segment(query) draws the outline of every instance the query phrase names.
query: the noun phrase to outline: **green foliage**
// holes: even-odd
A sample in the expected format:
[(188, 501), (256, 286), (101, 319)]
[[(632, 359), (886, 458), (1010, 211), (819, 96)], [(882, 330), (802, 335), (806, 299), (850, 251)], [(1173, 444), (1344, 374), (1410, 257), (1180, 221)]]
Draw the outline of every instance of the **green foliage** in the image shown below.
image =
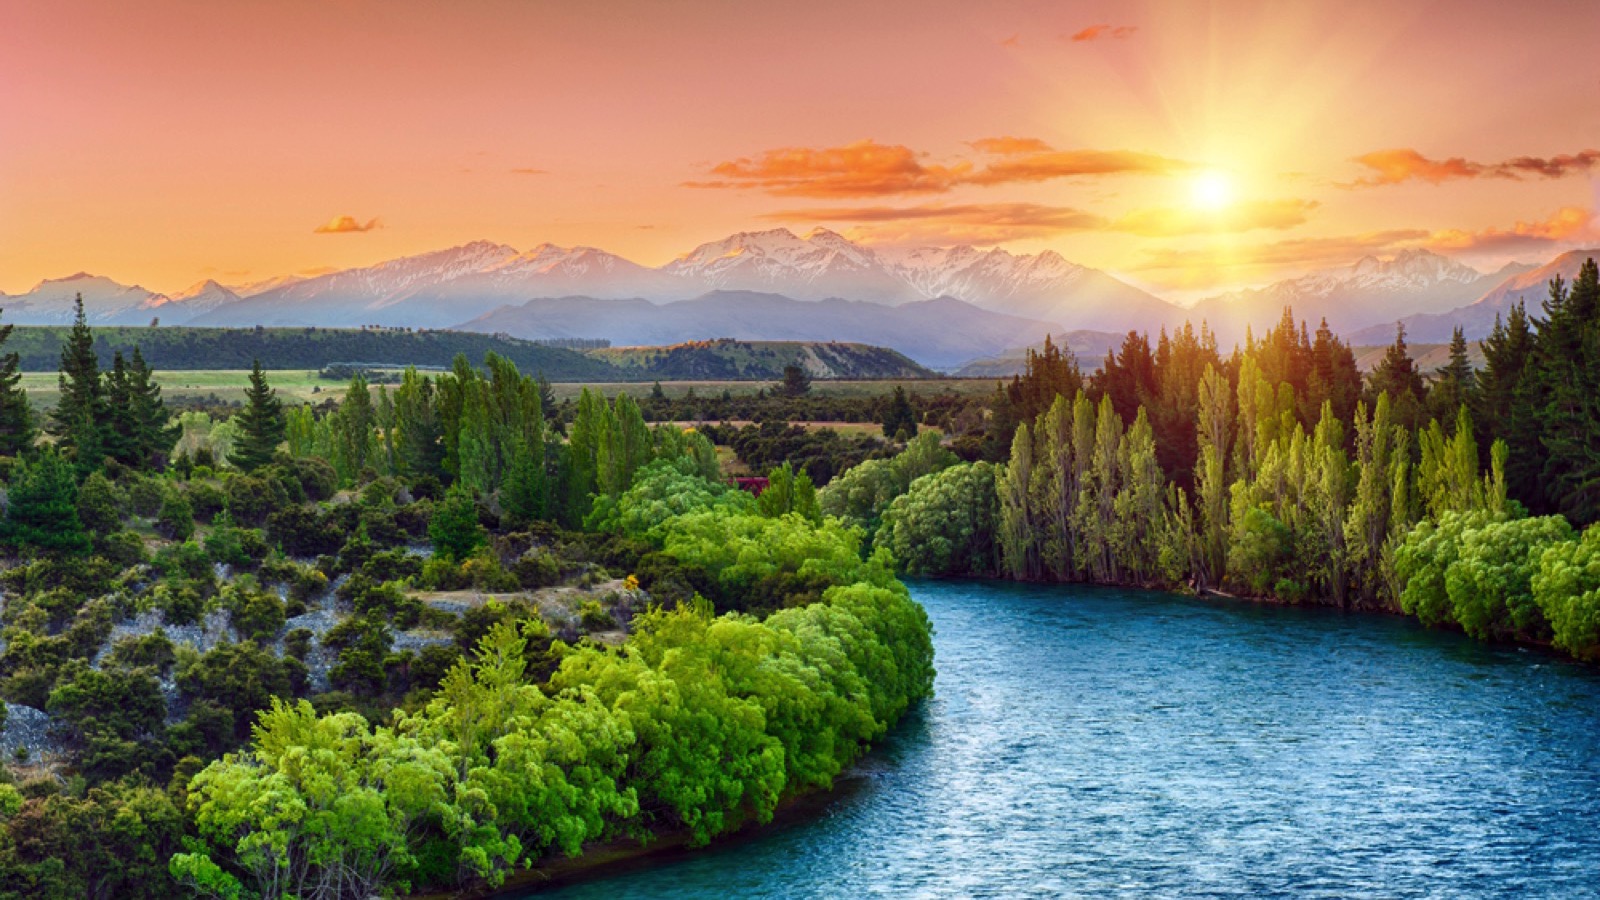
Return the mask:
[(797, 474), (787, 462), (769, 473), (767, 487), (757, 499), (757, 509), (763, 516), (776, 517), (793, 514), (812, 522), (821, 522), (821, 515), (815, 487), (808, 475), (802, 471)]
[(0, 543), (16, 549), (68, 554), (86, 552), (90, 546), (90, 540), (82, 525), (77, 508), (77, 487), (72, 464), (52, 448), (45, 448), (33, 460), (21, 462), (14, 471), (8, 491), (5, 516), (0, 521)]
[(911, 482), (908, 492), (896, 498), (885, 512), (879, 544), (888, 548), (906, 572), (921, 576), (985, 576), (996, 571), (995, 539), (998, 504), (995, 485), (996, 467), (986, 462), (955, 465)]
[(915, 412), (903, 387), (897, 385), (881, 422), (883, 435), (891, 440), (904, 441), (916, 437), (918, 426)]
[(258, 359), (253, 362), (245, 408), (234, 417), (241, 435), (230, 456), (231, 463), (242, 471), (250, 472), (270, 463), (279, 446), (286, 440), (287, 426), (281, 401), (267, 381)]
[(1530, 581), (1534, 599), (1550, 623), (1555, 645), (1579, 658), (1590, 660), (1600, 659), (1600, 526), (1590, 526), (1578, 540), (1561, 541), (1548, 546), (1539, 558), (1538, 571)]
[(475, 549), (483, 545), (486, 539), (484, 530), (479, 523), (475, 502), (467, 492), (458, 488), (453, 488), (436, 508), (429, 525), (429, 535), (436, 553), (446, 561), (460, 561), (468, 558)]

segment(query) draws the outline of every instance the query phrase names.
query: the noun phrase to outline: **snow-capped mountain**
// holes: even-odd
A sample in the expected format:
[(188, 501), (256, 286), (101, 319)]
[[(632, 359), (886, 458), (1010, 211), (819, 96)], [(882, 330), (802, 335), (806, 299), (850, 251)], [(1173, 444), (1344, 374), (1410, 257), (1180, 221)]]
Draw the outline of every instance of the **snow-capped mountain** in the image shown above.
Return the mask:
[(75, 314), (75, 298), (82, 294), (86, 317), (91, 324), (127, 324), (140, 319), (143, 310), (166, 298), (139, 286), (125, 286), (109, 278), (81, 272), (65, 278), (44, 280), (24, 294), (5, 296), (0, 303), (4, 310), (3, 321), (13, 324), (36, 325), (54, 325), (71, 324)]
[(207, 279), (183, 291), (168, 295), (158, 295), (139, 308), (150, 313), (152, 318), (159, 318), (167, 310), (176, 313), (179, 321), (186, 321), (201, 313), (237, 302), (242, 298), (239, 294), (213, 280)]
[(583, 296), (604, 299), (640, 298), (657, 303), (679, 301), (717, 290), (770, 293), (807, 301), (836, 298), (892, 305), (950, 296), (990, 310), (1073, 327), (1119, 329), (1156, 327), (1182, 319), (1181, 310), (1096, 270), (1070, 263), (1053, 252), (1018, 256), (999, 249), (980, 251), (970, 247), (888, 251), (861, 245), (822, 228), (802, 237), (782, 228), (737, 234), (701, 245), (657, 269), (643, 266), (596, 248), (542, 245), (521, 253), (505, 245), (482, 242), (307, 279), (265, 291), (195, 316), (188, 325), (388, 325), (446, 327), (474, 319), (498, 307), (537, 298)]
[(1600, 259), (1600, 247), (1566, 252), (1541, 267), (1509, 266), (1494, 278), (1495, 284), (1474, 301), (1447, 311), (1398, 317), (1355, 333), (1351, 342), (1366, 345), (1389, 343), (1393, 340), (1395, 320), (1406, 326), (1408, 340), (1418, 344), (1450, 341), (1454, 327), (1461, 327), (1467, 340), (1480, 340), (1491, 332), (1497, 315), (1502, 317), (1518, 302), (1524, 303), (1530, 314), (1539, 315), (1541, 303), (1548, 297), (1550, 281), (1558, 276), (1570, 282), (1584, 262), (1591, 258)]
[(1296, 318), (1315, 324), (1325, 319), (1336, 332), (1347, 332), (1417, 314), (1441, 313), (1472, 301), (1512, 271), (1510, 267), (1489, 275), (1425, 249), (1404, 250), (1389, 260), (1368, 256), (1351, 265), (1327, 269), (1264, 287), (1225, 294), (1199, 301), (1190, 312), (1191, 319), (1203, 319), (1225, 340), (1240, 338), (1248, 325), (1258, 333), (1278, 322), (1285, 307), (1292, 308)]

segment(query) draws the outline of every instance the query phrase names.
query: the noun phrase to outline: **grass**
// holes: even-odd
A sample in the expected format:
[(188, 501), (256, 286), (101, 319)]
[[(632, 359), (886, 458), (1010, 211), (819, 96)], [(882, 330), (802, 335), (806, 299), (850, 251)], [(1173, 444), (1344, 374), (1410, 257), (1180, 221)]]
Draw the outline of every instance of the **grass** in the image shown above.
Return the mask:
[[(911, 395), (938, 396), (952, 393), (964, 397), (986, 396), (993, 391), (995, 382), (987, 379), (948, 379), (926, 380), (904, 379), (900, 380), (813, 381), (812, 393), (819, 396), (853, 398), (881, 396), (902, 385)], [(167, 400), (200, 399), (214, 396), (224, 402), (243, 402), (248, 382), (249, 370), (158, 370), (155, 375)], [(347, 384), (318, 378), (316, 369), (268, 370), (268, 380), (286, 403), (319, 403), (327, 399), (341, 399)], [(663, 393), (676, 399), (694, 391), (699, 397), (718, 397), (725, 391), (735, 396), (749, 396), (774, 385), (764, 381), (705, 381), (662, 382)], [(562, 382), (551, 385), (557, 400), (575, 399), (584, 388), (597, 390), (611, 398), (624, 391), (635, 397), (647, 396), (651, 389), (650, 383), (626, 382), (581, 383)], [(56, 372), (23, 372), (21, 383), (36, 406), (53, 407), (59, 394)]]

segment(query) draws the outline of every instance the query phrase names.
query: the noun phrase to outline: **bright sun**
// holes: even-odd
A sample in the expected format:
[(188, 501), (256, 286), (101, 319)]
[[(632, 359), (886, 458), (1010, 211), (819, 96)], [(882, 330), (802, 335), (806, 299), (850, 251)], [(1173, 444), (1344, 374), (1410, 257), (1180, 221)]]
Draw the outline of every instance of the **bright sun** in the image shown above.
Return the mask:
[(1234, 186), (1231, 178), (1224, 172), (1212, 170), (1201, 173), (1194, 178), (1191, 187), (1191, 198), (1194, 205), (1205, 210), (1219, 210), (1229, 205), (1234, 197)]

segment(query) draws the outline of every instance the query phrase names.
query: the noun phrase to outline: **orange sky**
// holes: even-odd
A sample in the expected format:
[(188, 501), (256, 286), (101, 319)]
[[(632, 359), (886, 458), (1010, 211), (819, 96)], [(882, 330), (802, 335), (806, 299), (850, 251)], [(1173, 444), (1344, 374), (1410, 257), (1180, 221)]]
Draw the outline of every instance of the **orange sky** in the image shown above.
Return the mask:
[(84, 270), (168, 292), (209, 276), (230, 284), (291, 272), (357, 265), (487, 237), (525, 248), (544, 241), (601, 246), (651, 265), (738, 229), (824, 225), (870, 241), (998, 243), (1025, 252), (1048, 247), (1179, 299), (1409, 246), (1429, 246), (1483, 267), (1600, 241), (1594, 213), (1600, 193), (1600, 2), (1214, 2), (1210, 3), (562, 2), (487, 0), (357, 2), (0, 0), (0, 292)]

